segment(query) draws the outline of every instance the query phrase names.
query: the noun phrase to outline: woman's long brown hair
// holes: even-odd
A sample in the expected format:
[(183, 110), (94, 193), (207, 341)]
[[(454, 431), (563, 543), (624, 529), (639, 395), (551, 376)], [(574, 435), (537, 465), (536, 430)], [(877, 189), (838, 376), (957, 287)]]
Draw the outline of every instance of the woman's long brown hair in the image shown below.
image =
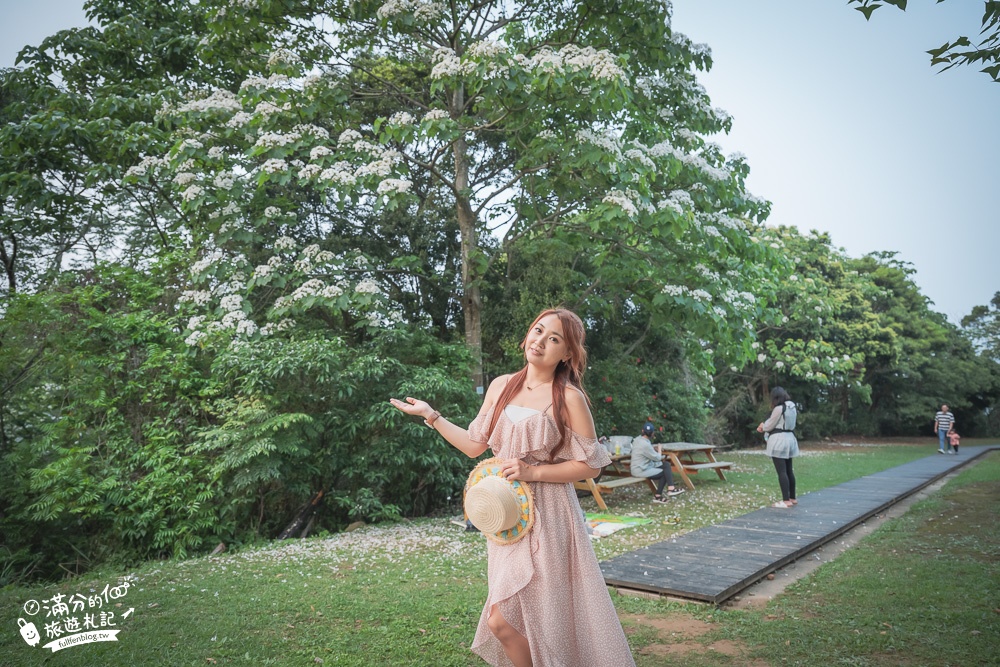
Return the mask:
[[(590, 399), (583, 387), (582, 378), (586, 368), (587, 354), (584, 344), (585, 332), (582, 321), (574, 312), (562, 308), (546, 309), (536, 317), (529, 328), (529, 333), (541, 319), (554, 313), (559, 319), (563, 328), (563, 337), (570, 355), (568, 360), (559, 362), (555, 371), (552, 387), (552, 397), (553, 411), (561, 442), (551, 453), (551, 461), (568, 444), (571, 436), (571, 426), (569, 414), (565, 399), (566, 387), (575, 387), (583, 393), (589, 405)], [(512, 375), (497, 400), (487, 434), (487, 438), (492, 434), (501, 413), (519, 391), (526, 377), (528, 368), (527, 363), (522, 369)], [(525, 349), (527, 333), (519, 346)]]

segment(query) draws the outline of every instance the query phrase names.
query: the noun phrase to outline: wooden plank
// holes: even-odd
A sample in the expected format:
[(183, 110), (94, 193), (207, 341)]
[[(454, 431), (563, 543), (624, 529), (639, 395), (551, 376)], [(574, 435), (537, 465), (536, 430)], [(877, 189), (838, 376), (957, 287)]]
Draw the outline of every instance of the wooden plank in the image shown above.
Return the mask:
[(689, 471), (694, 471), (708, 469), (716, 469), (720, 468), (725, 469), (729, 469), (734, 464), (730, 462), (718, 461), (717, 462), (699, 463), (689, 464), (684, 462), (683, 467)]
[(802, 496), (797, 507), (790, 509), (765, 508), (640, 549), (600, 563), (607, 583), (616, 587), (718, 604), (777, 569), (805, 555), (870, 517), (995, 447), (966, 448), (961, 457), (930, 457)]
[(637, 477), (622, 477), (606, 481), (600, 481), (596, 484), (603, 490), (608, 489), (612, 489), (637, 483), (641, 483), (647, 481), (647, 478)]

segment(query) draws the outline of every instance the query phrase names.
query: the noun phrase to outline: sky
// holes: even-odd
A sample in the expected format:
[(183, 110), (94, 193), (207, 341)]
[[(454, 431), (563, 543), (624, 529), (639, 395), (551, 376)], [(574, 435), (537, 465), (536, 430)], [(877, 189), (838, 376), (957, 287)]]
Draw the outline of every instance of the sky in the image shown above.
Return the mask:
[[(891, 251), (915, 270), (913, 279), (938, 310), (956, 324), (976, 305), (985, 305), (1000, 288), (1000, 194), (995, 168), (1000, 151), (1000, 86), (972, 67), (957, 68), (941, 74), (931, 67), (926, 51), (961, 35), (976, 36), (984, 6), (980, 0), (912, 1), (905, 13), (885, 5), (868, 22), (843, 0), (673, 0), (673, 28), (712, 48), (714, 68), (699, 77), (714, 104), (733, 115), (733, 131), (710, 138), (726, 151), (745, 154), (751, 170), (747, 185), (752, 193), (773, 202), (769, 223), (825, 232), (853, 258), (875, 251)], [(0, 0), (0, 66), (11, 66), (22, 45), (35, 44), (59, 30), (87, 24), (81, 0)]]

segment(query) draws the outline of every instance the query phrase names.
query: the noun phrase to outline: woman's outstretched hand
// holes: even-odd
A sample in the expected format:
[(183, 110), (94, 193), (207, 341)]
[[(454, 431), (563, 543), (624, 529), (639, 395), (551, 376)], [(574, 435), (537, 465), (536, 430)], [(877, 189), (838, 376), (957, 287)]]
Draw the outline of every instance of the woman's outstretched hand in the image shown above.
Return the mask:
[(411, 397), (406, 397), (405, 402), (394, 398), (389, 399), (390, 404), (401, 411), (407, 414), (420, 417), (427, 418), (433, 415), (434, 410), (429, 404), (424, 401), (418, 400)]

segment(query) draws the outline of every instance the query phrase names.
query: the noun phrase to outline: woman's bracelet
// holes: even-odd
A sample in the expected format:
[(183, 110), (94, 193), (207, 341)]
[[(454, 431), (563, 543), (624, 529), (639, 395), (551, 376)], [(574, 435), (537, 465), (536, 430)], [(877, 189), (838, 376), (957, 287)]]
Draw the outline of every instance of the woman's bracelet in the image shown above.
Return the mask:
[(435, 410), (432, 415), (428, 418), (424, 420), (424, 424), (429, 428), (434, 429), (434, 424), (439, 417), (440, 419), (441, 413)]

